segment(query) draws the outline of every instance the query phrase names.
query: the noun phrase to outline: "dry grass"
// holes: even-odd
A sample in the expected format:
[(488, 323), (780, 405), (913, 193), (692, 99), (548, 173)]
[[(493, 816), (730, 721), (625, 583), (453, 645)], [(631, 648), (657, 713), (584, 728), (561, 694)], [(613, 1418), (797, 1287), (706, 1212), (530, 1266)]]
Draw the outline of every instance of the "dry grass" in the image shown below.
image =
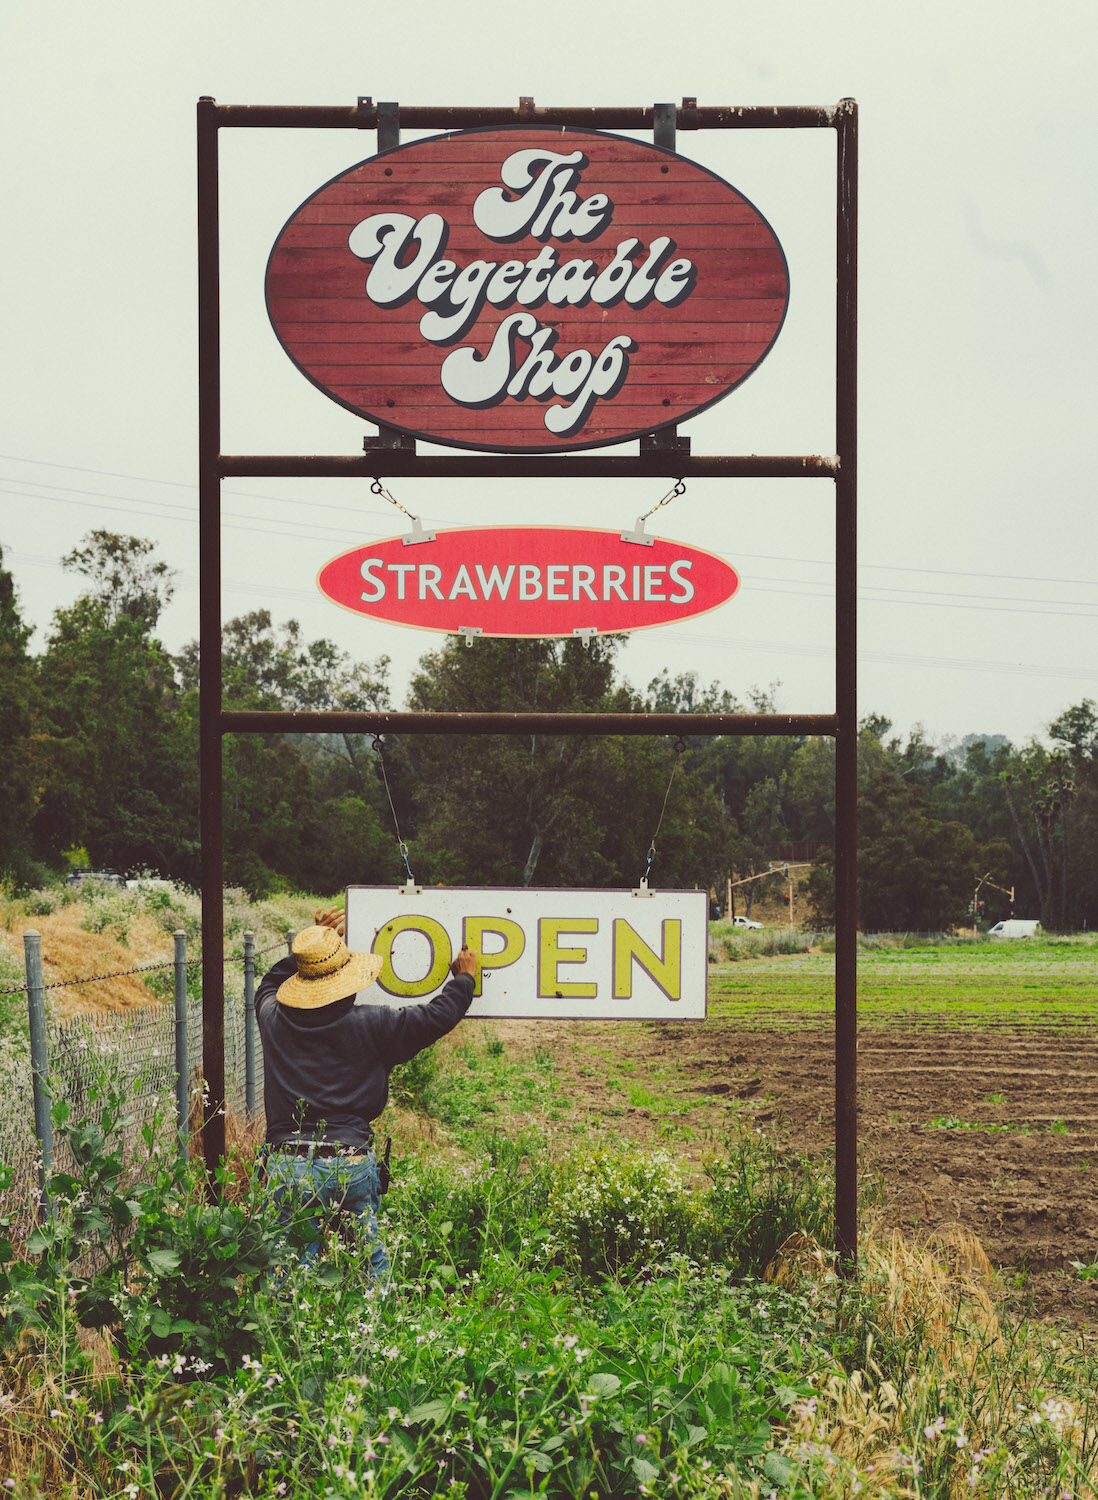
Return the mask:
[(92, 1500), (103, 1495), (110, 1478), (101, 1459), (96, 1466), (103, 1471), (94, 1478), (90, 1474), (80, 1475), (81, 1464), (72, 1435), (81, 1418), (73, 1406), (85, 1393), (75, 1390), (73, 1381), (59, 1382), (57, 1375), (43, 1359), (40, 1336), (24, 1332), (18, 1347), (5, 1358), (0, 1371), (0, 1471), (6, 1475), (35, 1476), (38, 1482), (35, 1494), (72, 1500)]
[[(863, 1367), (848, 1371), (838, 1367), (819, 1383), (816, 1399), (795, 1407), (786, 1450), (804, 1462), (831, 1454), (838, 1462), (834, 1477), (817, 1492), (822, 1496), (845, 1496), (856, 1475), (862, 1496), (914, 1496), (929, 1493), (954, 1500), (973, 1493), (1022, 1495), (1017, 1486), (1003, 1490), (980, 1469), (990, 1455), (1020, 1452), (1041, 1430), (1072, 1455), (1072, 1495), (1081, 1500), (1098, 1497), (1098, 1475), (1092, 1458), (1098, 1436), (1090, 1419), (1091, 1397), (1074, 1383), (1073, 1366), (1055, 1342), (1031, 1343), (1025, 1331), (1002, 1324), (992, 1298), (993, 1270), (978, 1239), (958, 1228), (918, 1245), (897, 1232), (869, 1231), (862, 1244), (862, 1279), (838, 1295), (836, 1327), (864, 1335)], [(786, 1286), (821, 1285), (830, 1265), (821, 1248), (804, 1236), (795, 1236), (783, 1247), (768, 1275)]]
[(147, 916), (138, 917), (131, 926), (127, 945), (105, 932), (95, 933), (83, 929), (80, 924), (87, 912), (83, 903), (74, 903), (57, 912), (36, 917), (12, 916), (8, 932), (0, 937), (21, 962), (24, 933), (29, 930), (38, 931), (42, 938), (43, 972), (47, 985), (61, 984), (104, 973), (119, 975), (109, 979), (51, 990), (53, 1013), (63, 1019), (88, 1011), (115, 1012), (159, 1002), (139, 976), (123, 972), (146, 963), (172, 960), (171, 946), (156, 923)]

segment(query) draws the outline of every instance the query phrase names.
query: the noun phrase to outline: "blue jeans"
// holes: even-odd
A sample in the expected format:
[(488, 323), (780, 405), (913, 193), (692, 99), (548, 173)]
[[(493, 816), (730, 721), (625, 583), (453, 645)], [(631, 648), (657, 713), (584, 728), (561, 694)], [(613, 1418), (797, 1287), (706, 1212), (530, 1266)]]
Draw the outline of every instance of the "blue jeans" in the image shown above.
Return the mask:
[(266, 1179), (282, 1225), (287, 1231), (295, 1216), (304, 1210), (316, 1236), (302, 1252), (302, 1264), (311, 1265), (319, 1253), (324, 1220), (344, 1215), (358, 1220), (369, 1242), (369, 1266), (371, 1278), (381, 1283), (388, 1280), (389, 1262), (378, 1232), (377, 1214), (380, 1202), (380, 1179), (377, 1161), (373, 1152), (364, 1153), (361, 1160), (352, 1162), (339, 1157), (307, 1157), (272, 1150), (265, 1161)]

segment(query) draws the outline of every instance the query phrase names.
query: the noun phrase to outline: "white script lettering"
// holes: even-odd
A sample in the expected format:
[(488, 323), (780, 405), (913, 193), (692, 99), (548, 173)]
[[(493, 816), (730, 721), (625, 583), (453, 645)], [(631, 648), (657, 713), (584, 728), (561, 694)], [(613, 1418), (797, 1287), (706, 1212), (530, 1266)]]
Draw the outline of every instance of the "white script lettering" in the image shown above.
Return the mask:
[[(453, 345), (470, 334), (487, 305), (500, 309), (554, 307), (643, 308), (654, 302), (675, 307), (692, 294), (698, 274), (692, 261), (675, 255), (675, 241), (663, 234), (646, 247), (633, 235), (594, 255), (567, 257), (545, 241), (592, 241), (610, 227), (615, 206), (605, 192), (581, 197), (578, 189), (588, 158), (580, 151), (558, 153), (541, 146), (512, 152), (500, 167), (502, 186), (485, 189), (473, 200), (473, 222), (487, 238), (506, 244), (528, 237), (544, 241), (529, 259), (472, 259), (463, 265), (444, 257), (451, 226), (440, 213), (431, 212), (418, 219), (391, 209), (365, 217), (349, 231), (348, 246), (354, 256), (368, 265), (365, 296), (380, 307), (395, 308), (416, 301), (424, 310), (419, 321), (420, 334), (431, 345)], [(559, 331), (526, 310), (501, 319), (486, 351), (470, 345), (455, 349), (441, 363), (441, 384), (450, 399), (468, 407), (496, 406), (509, 399), (547, 402), (543, 422), (552, 434), (566, 438), (580, 430), (598, 400), (611, 400), (621, 390), (629, 371), (628, 353), (640, 347), (629, 334), (617, 334), (599, 351), (585, 348), (557, 351)], [(364, 583), (377, 588), (378, 579), (364, 574)]]

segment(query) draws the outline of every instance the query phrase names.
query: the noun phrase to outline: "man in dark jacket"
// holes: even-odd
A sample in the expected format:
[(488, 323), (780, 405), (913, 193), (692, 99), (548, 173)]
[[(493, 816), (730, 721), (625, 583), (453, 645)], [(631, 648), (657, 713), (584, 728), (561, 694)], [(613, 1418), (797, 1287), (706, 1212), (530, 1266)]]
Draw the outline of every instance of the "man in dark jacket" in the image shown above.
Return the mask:
[(381, 1185), (371, 1125), (387, 1103), (389, 1072), (453, 1029), (470, 1007), (479, 963), (477, 954), (464, 946), (451, 966), (452, 978), (430, 1002), (400, 1008), (383, 1004), (356, 1004), (357, 994), (375, 981), (383, 963), (375, 954), (350, 953), (343, 940), (343, 911), (317, 912), (317, 925), (299, 933), (292, 944), (292, 955), (275, 964), (258, 985), (255, 1008), (264, 1052), (265, 1173), (284, 1223), (288, 1225), (297, 1206), (306, 1205), (317, 1234), (302, 1256), (307, 1265), (319, 1254), (322, 1214), (338, 1212), (357, 1216), (369, 1231), (371, 1273), (379, 1282), (388, 1276), (388, 1259), (376, 1227)]

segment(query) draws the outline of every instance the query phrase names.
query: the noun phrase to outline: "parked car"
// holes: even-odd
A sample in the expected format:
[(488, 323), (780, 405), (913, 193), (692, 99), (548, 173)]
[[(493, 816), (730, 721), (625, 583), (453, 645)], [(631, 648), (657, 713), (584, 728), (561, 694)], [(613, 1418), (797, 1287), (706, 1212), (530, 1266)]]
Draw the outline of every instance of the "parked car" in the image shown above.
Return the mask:
[(104, 870), (98, 871), (87, 868), (79, 868), (70, 872), (66, 879), (66, 884), (73, 886), (78, 886), (86, 882), (91, 881), (120, 886), (127, 884), (123, 877), (112, 870)]
[(737, 915), (732, 920), (732, 925), (746, 929), (761, 930), (764, 924), (741, 915)]
[(1036, 935), (1040, 930), (1040, 921), (1035, 919), (1008, 919), (999, 922), (989, 929), (988, 936), (992, 938), (1028, 938)]

